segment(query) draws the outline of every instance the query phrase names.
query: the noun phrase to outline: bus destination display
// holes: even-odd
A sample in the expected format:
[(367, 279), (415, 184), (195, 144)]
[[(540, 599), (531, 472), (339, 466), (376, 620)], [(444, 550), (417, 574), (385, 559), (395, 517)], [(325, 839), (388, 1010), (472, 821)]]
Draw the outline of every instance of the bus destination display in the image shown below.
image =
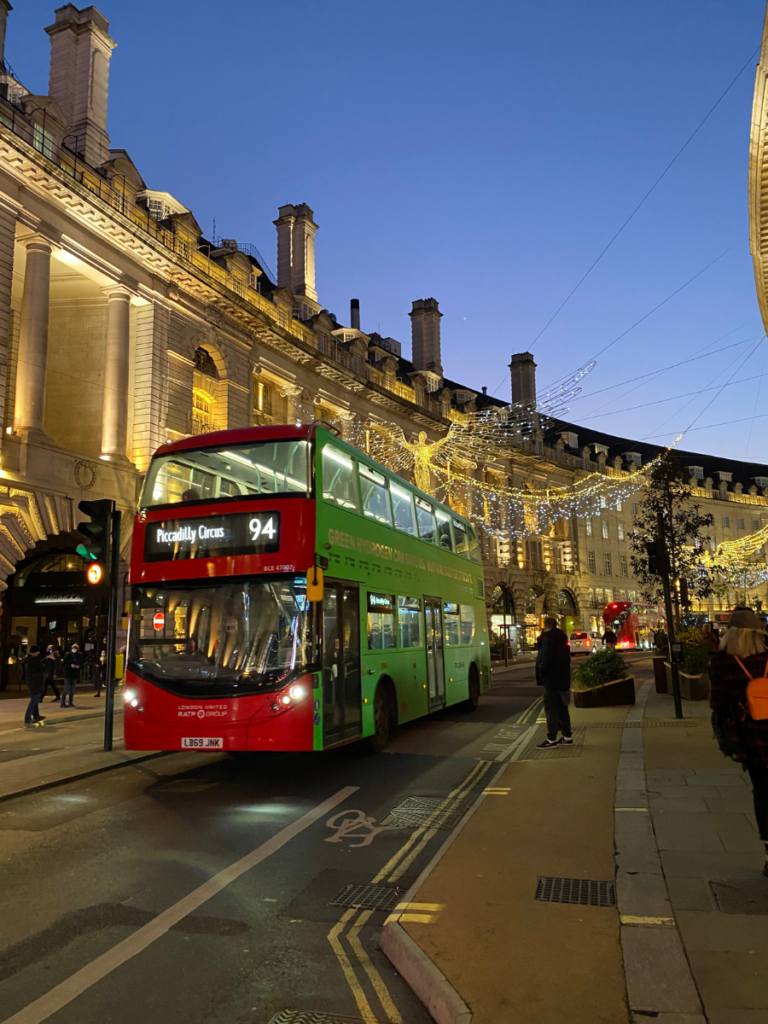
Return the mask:
[(147, 523), (144, 557), (148, 562), (269, 553), (278, 552), (280, 544), (280, 513), (269, 511), (207, 516), (203, 518), (167, 520)]

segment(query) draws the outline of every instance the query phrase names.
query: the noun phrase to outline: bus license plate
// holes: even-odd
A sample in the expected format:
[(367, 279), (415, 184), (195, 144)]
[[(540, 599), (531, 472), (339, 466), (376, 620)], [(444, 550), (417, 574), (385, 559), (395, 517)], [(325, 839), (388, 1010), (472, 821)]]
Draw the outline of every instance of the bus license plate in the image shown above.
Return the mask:
[(205, 749), (223, 749), (223, 737), (188, 737), (182, 739), (182, 748)]

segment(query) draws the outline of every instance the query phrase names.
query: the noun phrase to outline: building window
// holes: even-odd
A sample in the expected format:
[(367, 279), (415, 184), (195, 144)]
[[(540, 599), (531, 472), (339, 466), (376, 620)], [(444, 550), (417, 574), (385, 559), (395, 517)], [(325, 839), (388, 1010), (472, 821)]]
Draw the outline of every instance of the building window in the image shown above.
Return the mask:
[(589, 588), (588, 593), (588, 604), (591, 609), (597, 607), (596, 602), (596, 596), (594, 588)]
[(204, 347), (198, 347), (195, 352), (194, 362), (196, 370), (215, 379), (219, 379), (219, 374), (214, 360), (210, 353)]
[(611, 553), (604, 553), (604, 575), (611, 576), (612, 574)]
[(627, 559), (626, 555), (619, 555), (620, 569), (620, 574), (623, 578), (628, 576), (628, 570)]
[(54, 143), (53, 136), (39, 124), (35, 124), (33, 130), (33, 147), (52, 161), (54, 158)]
[(617, 525), (618, 536), (618, 540), (621, 541), (625, 540), (624, 533), (624, 525), (620, 521)]
[(723, 528), (728, 528), (730, 527), (730, 523), (729, 518), (728, 516), (723, 516), (722, 519), (722, 524)]
[(254, 376), (254, 414), (272, 415), (272, 389), (269, 383)]
[(586, 536), (590, 538), (593, 534), (593, 529), (591, 516), (585, 520), (586, 526)]
[(759, 520), (753, 519), (752, 522), (752, 531), (756, 531), (760, 529), (760, 524)]
[(600, 500), (600, 509), (604, 509), (608, 507), (607, 499), (605, 497), (601, 497)]
[(738, 518), (737, 521), (737, 529), (742, 530), (745, 528), (745, 520), (742, 518)]
[(214, 396), (209, 393), (195, 387), (193, 394), (192, 425), (192, 434), (197, 435), (212, 432), (215, 428), (213, 413)]
[(610, 604), (614, 601), (614, 596), (612, 588), (605, 588), (604, 593), (604, 600), (605, 604)]
[(231, 289), (237, 296), (242, 297), (244, 296), (244, 281), (238, 276), (232, 275), (230, 279), (230, 285)]
[(189, 242), (180, 238), (177, 242), (177, 254), (182, 258), (189, 261), (191, 257), (191, 252)]
[(595, 551), (588, 551), (588, 568), (591, 573), (596, 573), (596, 568)]
[(637, 504), (633, 502), (632, 505), (632, 513), (633, 517), (637, 517)]
[(602, 535), (603, 539), (609, 539), (609, 526), (607, 520), (603, 520), (601, 528), (602, 528)]

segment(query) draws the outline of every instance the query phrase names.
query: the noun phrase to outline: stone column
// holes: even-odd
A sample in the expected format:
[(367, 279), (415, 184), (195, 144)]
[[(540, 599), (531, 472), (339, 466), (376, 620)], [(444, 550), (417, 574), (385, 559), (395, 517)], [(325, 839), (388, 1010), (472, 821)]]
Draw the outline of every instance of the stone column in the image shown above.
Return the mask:
[(24, 241), (27, 250), (26, 265), (21, 311), (14, 422), (15, 431), (22, 434), (36, 434), (44, 438), (43, 426), (48, 339), (51, 244), (44, 236), (34, 235)]
[(113, 462), (125, 461), (128, 436), (128, 397), (130, 354), (130, 292), (121, 286), (104, 289), (109, 298), (102, 424), (101, 458)]

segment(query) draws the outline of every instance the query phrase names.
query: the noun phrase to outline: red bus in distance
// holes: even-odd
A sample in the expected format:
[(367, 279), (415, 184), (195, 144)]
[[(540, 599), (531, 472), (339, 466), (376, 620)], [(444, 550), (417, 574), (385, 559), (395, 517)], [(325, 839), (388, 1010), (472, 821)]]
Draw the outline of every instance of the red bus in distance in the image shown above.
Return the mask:
[(653, 645), (653, 635), (660, 626), (662, 621), (658, 606), (646, 604), (636, 604), (632, 602), (613, 602), (604, 606), (602, 615), (605, 630), (612, 630), (617, 636), (616, 648), (621, 649), (650, 649)]

